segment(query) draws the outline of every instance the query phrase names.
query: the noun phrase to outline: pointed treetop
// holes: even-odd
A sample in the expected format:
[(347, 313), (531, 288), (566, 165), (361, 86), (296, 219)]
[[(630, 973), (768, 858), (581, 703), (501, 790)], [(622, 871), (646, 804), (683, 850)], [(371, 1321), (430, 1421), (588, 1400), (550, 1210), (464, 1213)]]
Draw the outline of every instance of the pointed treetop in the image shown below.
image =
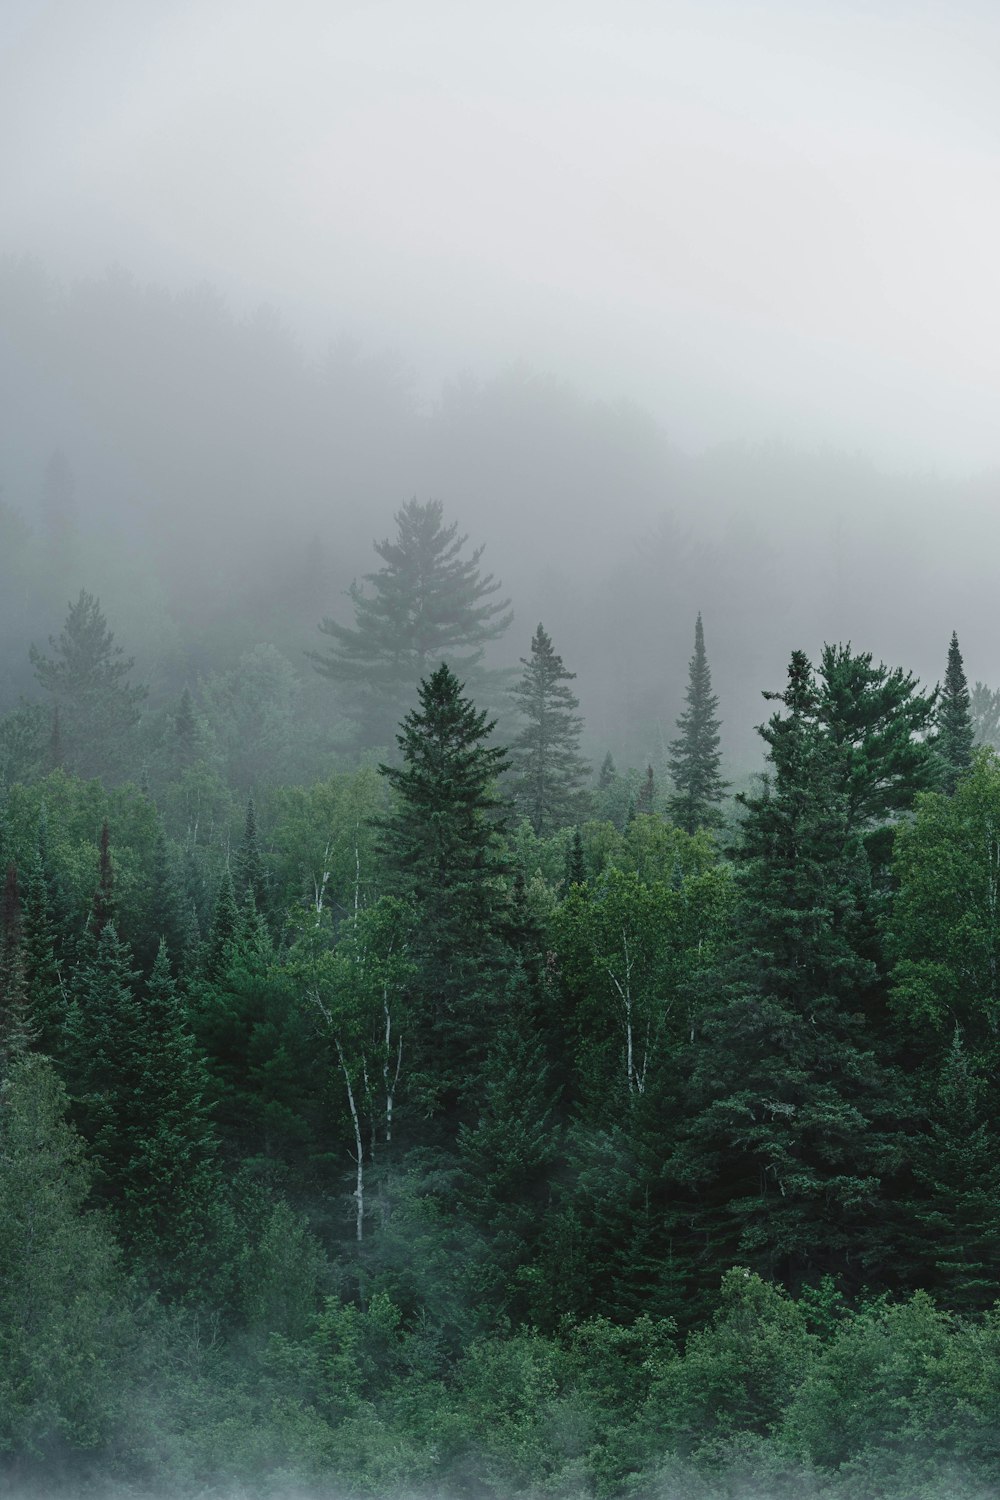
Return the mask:
[(721, 756), (717, 697), (712, 693), (711, 676), (706, 654), (701, 612), (696, 619), (694, 653), (689, 664), (689, 680), (686, 695), (686, 707), (677, 720), (678, 736), (669, 746), (668, 763), (675, 790), (668, 804), (668, 812), (673, 821), (687, 833), (692, 834), (699, 828), (717, 828), (722, 822), (720, 807), (728, 787), (720, 772)]
[(936, 747), (942, 762), (945, 788), (952, 793), (960, 776), (971, 768), (974, 743), (974, 728), (972, 719), (970, 698), (957, 633), (953, 632), (949, 647), (944, 684), (940, 691), (936, 717), (937, 730)]

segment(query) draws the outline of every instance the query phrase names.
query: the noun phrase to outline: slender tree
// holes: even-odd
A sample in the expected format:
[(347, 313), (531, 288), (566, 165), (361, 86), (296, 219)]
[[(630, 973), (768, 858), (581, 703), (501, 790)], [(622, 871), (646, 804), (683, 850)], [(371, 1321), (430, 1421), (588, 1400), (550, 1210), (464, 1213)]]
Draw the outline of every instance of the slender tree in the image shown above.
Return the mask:
[(971, 768), (975, 734), (971, 712), (970, 697), (957, 635), (954, 631), (949, 646), (945, 678), (939, 697), (936, 716), (936, 748), (943, 765), (944, 789), (952, 793), (959, 778)]
[(404, 718), (397, 740), (402, 754), (402, 767), (380, 766), (395, 794), (395, 809), (379, 824), (389, 889), (414, 907), (418, 919), (410, 956), (417, 969), (412, 1006), (416, 1059), (434, 1113), (454, 1107), (469, 1088), (485, 1051), (499, 967), (505, 962), (503, 876), (506, 866), (499, 837), (501, 805), (494, 788), (496, 779), (507, 767), (507, 750), (487, 743), (495, 726), (474, 705), (449, 667), (443, 663), (419, 688), (419, 707)]
[(577, 713), (578, 701), (568, 685), (576, 675), (566, 670), (546, 631), (540, 623), (531, 641), (531, 657), (520, 661), (525, 670), (513, 694), (515, 704), (526, 724), (511, 746), (515, 804), (528, 818), (536, 834), (545, 836), (572, 822), (581, 813), (582, 783), (590, 768), (578, 752), (582, 720)]
[(675, 790), (668, 803), (669, 815), (678, 826), (692, 835), (699, 827), (716, 828), (722, 821), (719, 806), (728, 788), (720, 773), (721, 756), (717, 697), (712, 693), (710, 671), (706, 655), (702, 620), (699, 612), (696, 620), (694, 653), (689, 664), (689, 682), (686, 694), (686, 708), (677, 720), (678, 736), (670, 745), (668, 763)]
[(480, 574), (481, 545), (463, 558), (467, 537), (458, 534), (457, 523), (443, 524), (441, 502), (411, 500), (396, 514), (397, 536), (374, 545), (385, 566), (365, 578), (372, 592), (367, 592), (355, 581), (350, 590), (356, 621), (353, 628), (325, 618), (319, 629), (334, 642), (330, 654), (310, 653), (320, 673), (346, 686), (356, 707), (368, 743), (386, 744), (403, 711), (414, 701), (417, 685), (433, 663), (447, 656), (466, 677), (476, 672), (486, 644), (499, 637), (512, 621), (509, 600), (494, 599), (502, 586), (489, 574)]

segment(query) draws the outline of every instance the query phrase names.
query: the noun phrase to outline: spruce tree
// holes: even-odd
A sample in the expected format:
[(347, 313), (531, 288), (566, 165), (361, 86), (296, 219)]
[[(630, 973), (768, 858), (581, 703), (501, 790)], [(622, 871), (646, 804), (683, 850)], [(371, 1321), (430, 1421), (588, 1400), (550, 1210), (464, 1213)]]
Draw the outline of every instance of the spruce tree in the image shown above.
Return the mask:
[(854, 1257), (874, 1268), (886, 1249), (881, 1180), (895, 1168), (898, 1152), (890, 1122), (893, 1105), (890, 1077), (879, 1064), (864, 1019), (866, 996), (877, 976), (866, 954), (869, 868), (838, 779), (838, 753), (819, 720), (820, 701), (809, 662), (799, 651), (791, 662), (780, 710), (759, 730), (768, 745), (772, 776), (759, 795), (742, 798), (746, 811), (738, 868), (740, 897), (733, 953), (702, 985), (708, 998), (694, 1054), (684, 1142), (676, 1160), (682, 1179), (699, 1186), (698, 1233), (714, 1246), (713, 1272), (741, 1258), (768, 1276), (791, 1279), (845, 1271)]
[(231, 871), (227, 865), (222, 875), (218, 888), (203, 966), (204, 977), (211, 982), (217, 982), (223, 977), (231, 962), (238, 944), (241, 928), (240, 918)]
[(668, 763), (675, 791), (668, 803), (669, 817), (686, 832), (692, 835), (699, 828), (718, 828), (722, 821), (719, 806), (728, 788), (720, 773), (721, 756), (717, 697), (712, 693), (710, 671), (706, 655), (702, 620), (699, 612), (696, 620), (694, 653), (691, 659), (685, 709), (677, 720), (679, 735), (669, 746)]
[(349, 591), (356, 615), (353, 629), (328, 618), (318, 628), (334, 642), (330, 654), (310, 653), (320, 673), (347, 687), (368, 744), (387, 744), (402, 713), (413, 701), (418, 683), (434, 662), (447, 656), (466, 677), (476, 672), (486, 644), (500, 636), (512, 621), (508, 600), (494, 600), (502, 585), (490, 574), (480, 575), (481, 546), (463, 558), (467, 537), (458, 534), (457, 523), (444, 526), (441, 502), (412, 500), (396, 514), (397, 536), (374, 545), (385, 566), (366, 577), (370, 594), (355, 582)]
[(431, 1112), (439, 1114), (456, 1106), (475, 1078), (491, 1028), (490, 1010), (499, 966), (506, 962), (502, 877), (506, 869), (500, 838), (502, 809), (493, 785), (507, 765), (507, 750), (487, 744), (495, 725), (463, 695), (463, 686), (444, 663), (419, 688), (419, 707), (404, 718), (398, 738), (403, 766), (379, 766), (395, 794), (394, 811), (379, 823), (388, 888), (414, 908), (417, 920), (412, 956), (418, 970), (414, 983), (415, 1064)]
[(520, 659), (525, 672), (513, 693), (515, 704), (526, 724), (511, 746), (515, 806), (528, 818), (536, 835), (545, 836), (570, 823), (581, 813), (582, 783), (590, 768), (578, 753), (582, 720), (577, 713), (578, 701), (568, 685), (577, 675), (566, 670), (560, 655), (554, 651), (550, 638), (540, 622), (532, 639), (530, 659)]
[(636, 813), (648, 816), (653, 814), (655, 802), (655, 780), (652, 766), (648, 765), (636, 799)]
[(949, 647), (944, 685), (940, 691), (936, 716), (936, 750), (943, 764), (943, 782), (945, 791), (953, 792), (958, 779), (971, 768), (974, 743), (974, 734), (969, 693), (957, 633), (953, 632)]
[(236, 862), (235, 888), (242, 892), (249, 888), (252, 892), (256, 909), (261, 914), (265, 912), (266, 890), (266, 872), (259, 839), (255, 801), (251, 793), (247, 802), (243, 837)]

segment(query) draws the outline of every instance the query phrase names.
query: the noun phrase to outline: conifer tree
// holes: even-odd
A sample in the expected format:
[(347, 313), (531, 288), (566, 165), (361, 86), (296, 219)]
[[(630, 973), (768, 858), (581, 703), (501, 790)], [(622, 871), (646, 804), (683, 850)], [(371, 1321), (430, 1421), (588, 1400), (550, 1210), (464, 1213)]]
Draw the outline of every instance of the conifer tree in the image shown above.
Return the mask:
[(205, 977), (210, 981), (217, 981), (224, 975), (232, 959), (240, 934), (240, 918), (231, 871), (227, 865), (223, 873), (218, 889), (203, 967)]
[(135, 659), (124, 657), (121, 647), (116, 646), (97, 598), (82, 590), (76, 602), (71, 603), (64, 627), (58, 638), (49, 637), (53, 656), (45, 656), (33, 645), (29, 655), (41, 686), (53, 695), (59, 716), (54, 724), (51, 757), (58, 753), (61, 763), (80, 776), (116, 779), (131, 769), (134, 748), (133, 739), (146, 689), (130, 685), (129, 678)]
[(241, 893), (249, 888), (252, 892), (257, 912), (263, 914), (265, 910), (266, 890), (266, 875), (263, 857), (260, 846), (255, 801), (251, 793), (247, 802), (243, 837), (236, 862), (236, 873), (234, 884)]
[(531, 641), (531, 657), (520, 661), (525, 670), (512, 696), (526, 724), (511, 746), (515, 804), (528, 818), (536, 835), (545, 836), (573, 821), (581, 813), (581, 787), (589, 768), (578, 752), (582, 720), (577, 713), (578, 701), (568, 685), (577, 675), (566, 670), (546, 631), (540, 623)]
[(481, 546), (463, 558), (467, 537), (457, 535), (457, 523), (443, 524), (441, 502), (412, 500), (396, 514), (397, 536), (374, 545), (385, 566), (365, 578), (372, 590), (368, 594), (355, 581), (349, 592), (356, 614), (353, 628), (325, 618), (319, 629), (334, 642), (330, 654), (310, 653), (320, 673), (345, 685), (355, 702), (368, 743), (386, 744), (401, 714), (414, 699), (418, 683), (434, 662), (446, 657), (466, 676), (476, 672), (486, 643), (498, 638), (512, 621), (509, 600), (493, 600), (502, 585), (490, 574), (480, 575)]
[(838, 782), (838, 753), (819, 720), (819, 697), (809, 662), (800, 651), (791, 660), (786, 691), (776, 697), (783, 706), (760, 731), (768, 746), (773, 775), (759, 795), (741, 798), (747, 811), (738, 868), (740, 895), (734, 952), (706, 984), (719, 998), (704, 1013), (693, 1066), (682, 1174), (703, 1185), (701, 1233), (715, 1245), (717, 1271), (742, 1255), (764, 1274), (789, 1278), (844, 1270), (853, 1255), (865, 1254), (875, 1266), (886, 1231), (879, 1183), (894, 1167), (899, 1152), (888, 1123), (894, 1105), (890, 1077), (877, 1061), (863, 1018), (866, 995), (876, 981), (875, 967), (865, 955), (869, 867)]
[(617, 773), (615, 763), (612, 755), (609, 750), (605, 756), (600, 769), (598, 780), (598, 790), (604, 792), (609, 791), (615, 780)]
[(950, 642), (944, 684), (940, 692), (936, 716), (936, 750), (943, 764), (944, 790), (953, 792), (958, 778), (971, 768), (974, 736), (969, 693), (957, 633), (953, 632)]
[(692, 834), (699, 828), (717, 828), (722, 822), (719, 806), (728, 788), (720, 773), (721, 756), (717, 697), (712, 693), (711, 676), (706, 655), (702, 622), (700, 612), (696, 619), (694, 653), (691, 659), (685, 709), (677, 720), (679, 735), (669, 746), (668, 763), (675, 790), (668, 803), (668, 811), (672, 820), (687, 833)]
[(210, 1115), (207, 1072), (175, 988), (165, 944), (161, 943), (142, 1001), (136, 1008), (136, 1025), (116, 1073), (116, 1124), (124, 1139), (121, 1163), (116, 1179), (117, 1218), (124, 1245), (148, 1267), (155, 1268), (160, 1286), (173, 1293), (189, 1291), (210, 1276), (213, 1206), (221, 1193), (216, 1161), (217, 1145)]
[(404, 718), (397, 740), (402, 754), (402, 767), (380, 766), (395, 794), (395, 810), (381, 822), (381, 845), (390, 892), (404, 898), (418, 913), (412, 956), (417, 967), (413, 1009), (417, 1071), (421, 1072), (433, 1112), (455, 1106), (473, 1078), (483, 1056), (498, 968), (505, 960), (502, 876), (506, 868), (499, 838), (501, 805), (494, 790), (495, 779), (507, 768), (507, 751), (487, 743), (495, 726), (463, 693), (463, 686), (444, 663), (419, 687), (419, 707)]
[(582, 839), (579, 827), (573, 829), (573, 835), (567, 850), (566, 865), (565, 887), (568, 892), (574, 885), (585, 885), (587, 877), (585, 860)]
[(655, 786), (654, 775), (652, 766), (648, 765), (636, 799), (636, 813), (649, 816), (653, 814), (655, 801)]

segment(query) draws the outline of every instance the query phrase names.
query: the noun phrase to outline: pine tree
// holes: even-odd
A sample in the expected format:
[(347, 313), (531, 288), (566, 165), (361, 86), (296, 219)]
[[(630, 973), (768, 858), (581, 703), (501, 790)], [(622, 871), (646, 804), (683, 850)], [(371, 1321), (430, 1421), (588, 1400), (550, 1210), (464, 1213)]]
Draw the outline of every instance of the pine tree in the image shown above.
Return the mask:
[(403, 711), (413, 702), (417, 685), (433, 662), (447, 656), (466, 677), (476, 672), (486, 643), (498, 638), (512, 621), (508, 600), (493, 601), (501, 586), (491, 573), (482, 577), (478, 566), (484, 547), (475, 548), (468, 558), (461, 555), (468, 538), (457, 534), (457, 523), (443, 526), (441, 502), (420, 503), (414, 498), (396, 514), (397, 537), (374, 545), (386, 566), (365, 577), (373, 592), (367, 594), (355, 581), (350, 590), (356, 621), (353, 629), (326, 618), (319, 629), (335, 643), (331, 654), (310, 653), (320, 673), (347, 686), (357, 708), (367, 742), (386, 745)]
[(731, 958), (703, 982), (709, 996), (695, 1052), (680, 1175), (700, 1187), (699, 1233), (714, 1244), (715, 1273), (739, 1257), (769, 1276), (790, 1279), (845, 1271), (853, 1256), (876, 1268), (886, 1233), (881, 1180), (895, 1168), (898, 1152), (889, 1121), (894, 1107), (890, 1077), (878, 1063), (863, 1018), (866, 995), (876, 981), (874, 965), (865, 957), (869, 868), (838, 782), (838, 752), (819, 720), (820, 700), (810, 665), (800, 651), (791, 660), (786, 691), (776, 696), (783, 706), (760, 731), (769, 748), (773, 776), (759, 795), (742, 798), (746, 811), (738, 870), (741, 897)]
[(29, 655), (40, 685), (53, 695), (59, 716), (54, 724), (52, 756), (57, 753), (68, 769), (81, 776), (116, 780), (132, 769), (135, 733), (146, 688), (132, 686), (128, 680), (135, 659), (123, 657), (96, 598), (82, 589), (77, 602), (70, 604), (66, 622), (59, 638), (49, 637), (54, 655), (45, 657), (33, 644)]
[(541, 623), (532, 638), (530, 659), (520, 659), (525, 671), (512, 696), (520, 713), (527, 722), (511, 747), (515, 804), (528, 818), (536, 835), (545, 836), (573, 821), (581, 813), (582, 783), (590, 768), (578, 753), (582, 720), (577, 713), (578, 700), (567, 685), (576, 675), (566, 670)]
[(953, 793), (958, 778), (971, 768), (974, 742), (974, 733), (969, 694), (957, 634), (953, 632), (949, 646), (946, 672), (938, 703), (936, 718), (937, 733), (935, 747), (944, 767), (944, 789)]
[(636, 800), (636, 813), (648, 816), (653, 814), (655, 802), (655, 786), (654, 775), (652, 766), (648, 764), (645, 776), (639, 790)]
[(574, 828), (572, 838), (567, 850), (566, 863), (565, 888), (567, 892), (575, 885), (585, 886), (587, 880), (586, 865), (580, 828)]
[(390, 892), (403, 898), (418, 914), (412, 957), (418, 969), (414, 985), (415, 1063), (433, 1113), (455, 1107), (475, 1076), (491, 1029), (489, 1010), (499, 968), (505, 962), (503, 894), (500, 878), (506, 868), (499, 839), (501, 806), (493, 782), (507, 767), (507, 751), (487, 743), (495, 725), (463, 695), (463, 686), (444, 663), (419, 687), (419, 707), (404, 718), (397, 740), (402, 754), (402, 767), (379, 766), (395, 793), (395, 809), (381, 823), (381, 845)]
[(609, 750), (605, 756), (600, 769), (598, 780), (598, 790), (602, 792), (609, 791), (613, 785), (617, 774), (615, 763), (612, 755)]
[(686, 708), (677, 721), (679, 735), (669, 746), (668, 763), (675, 790), (668, 803), (669, 817), (686, 832), (693, 835), (699, 827), (714, 828), (720, 826), (722, 820), (719, 806), (729, 785), (722, 780), (719, 767), (721, 760), (717, 696), (712, 693), (710, 672), (706, 655), (702, 622), (700, 612), (696, 619), (694, 652), (689, 665), (689, 682), (686, 694)]
[(32, 1017), (38, 1033), (38, 1046), (41, 1051), (57, 1059), (61, 1055), (64, 1040), (65, 1002), (59, 966), (56, 954), (56, 937), (48, 888), (44, 875), (41, 857), (37, 854), (29, 865), (25, 884), (22, 917), (25, 980), (28, 993), (31, 997)]

